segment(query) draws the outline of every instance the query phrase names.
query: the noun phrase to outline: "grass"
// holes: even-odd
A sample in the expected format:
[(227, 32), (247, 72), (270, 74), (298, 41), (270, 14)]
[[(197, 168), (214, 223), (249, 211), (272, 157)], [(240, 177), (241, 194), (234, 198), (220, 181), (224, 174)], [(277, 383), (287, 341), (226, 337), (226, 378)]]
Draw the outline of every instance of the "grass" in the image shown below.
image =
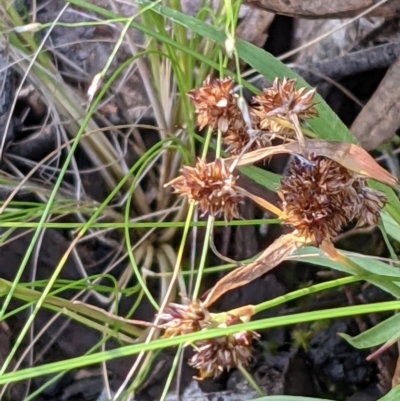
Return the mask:
[[(115, 394), (111, 394), (106, 373), (103, 378), (110, 399), (128, 399), (147, 379), (154, 357), (162, 348), (179, 347), (161, 399), (165, 399), (179, 365), (181, 348), (189, 342), (229, 334), (242, 330), (264, 330), (269, 328), (370, 313), (393, 312), (400, 307), (399, 301), (345, 307), (258, 320), (222, 329), (214, 329), (172, 338), (162, 338), (156, 327), (144, 328), (131, 318), (145, 297), (156, 313), (170, 302), (179, 301), (179, 294), (194, 300), (198, 298), (205, 276), (234, 268), (234, 264), (211, 267), (207, 266), (209, 246), (213, 229), (227, 223), (211, 219), (200, 221), (195, 206), (179, 199), (163, 186), (178, 174), (182, 164), (192, 165), (198, 155), (205, 156), (213, 144), (210, 132), (203, 137), (196, 133), (193, 110), (186, 95), (188, 91), (199, 86), (210, 73), (234, 77), (238, 84), (254, 90), (240, 75), (240, 62), (245, 62), (270, 81), (277, 77), (296, 77), (291, 70), (267, 53), (235, 38), (235, 31), (239, 2), (224, 1), (213, 15), (206, 1), (195, 18), (183, 14), (179, 0), (157, 1), (137, 0), (135, 14), (125, 18), (116, 4), (108, 10), (82, 0), (68, 2), (94, 18), (70, 24), (60, 22), (65, 8), (52, 23), (35, 25), (30, 15), (19, 14), (6, 0), (0, 0), (2, 46), (9, 49), (10, 63), (22, 77), (12, 108), (16, 105), (19, 93), (26, 85), (33, 85), (49, 112), (49, 122), (55, 125), (60, 146), (28, 173), (0, 174), (1, 186), (10, 190), (11, 195), (1, 203), (0, 225), (2, 229), (1, 245), (6, 246), (21, 229), (32, 236), (13, 280), (0, 279), (0, 292), (3, 302), (0, 314), (0, 322), (24, 310), (27, 318), (0, 370), (1, 396), (5, 395), (13, 382), (55, 374), (37, 390), (28, 389), (25, 400), (32, 400), (67, 371), (100, 363), (106, 372), (107, 361), (124, 356), (138, 355), (123, 383)], [(330, 260), (316, 248), (303, 249), (291, 258), (347, 273), (346, 277), (300, 289), (253, 307), (259, 312), (298, 298), (363, 281), (371, 282), (397, 297), (399, 275), (391, 242), (399, 235), (399, 201), (393, 190), (380, 185), (389, 197), (388, 207), (381, 213), (390, 224), (381, 225), (394, 260), (381, 261), (352, 254), (347, 255), (361, 270), (355, 273), (348, 265)], [(118, 34), (106, 65), (92, 80), (93, 99), (89, 101), (60, 74), (53, 55), (59, 55), (47, 39), (57, 25), (72, 29), (80, 27), (111, 27)], [(41, 309), (51, 310), (56, 318), (61, 315), (101, 334), (101, 340), (83, 355), (54, 363), (35, 363), (32, 345), (42, 333), (35, 333), (32, 323)], [(128, 73), (133, 64), (143, 83), (156, 124), (150, 127), (158, 134), (157, 144), (147, 147), (137, 130), (143, 126), (137, 120), (128, 125), (99, 127), (99, 107), (109, 95), (114, 93), (118, 81)], [(82, 268), (80, 280), (66, 280), (59, 277), (72, 255), (83, 265), (78, 248), (91, 238), (107, 244), (114, 238), (118, 259), (99, 274), (89, 275)], [(61, 259), (56, 261), (49, 278), (41, 281), (34, 276), (28, 283), (21, 280), (29, 266), (39, 269), (35, 255), (40, 248), (45, 230), (69, 230), (71, 241)], [(308, 128), (317, 138), (356, 143), (355, 139), (322, 99), (317, 98), (319, 117), (311, 120)], [(102, 201), (95, 201), (83, 191), (81, 172), (78, 167), (77, 149), (83, 151), (93, 167), (97, 170), (108, 195)], [(245, 166), (239, 171), (264, 187), (275, 190), (280, 178), (253, 166)], [(132, 165), (125, 161), (126, 151), (117, 139), (125, 136), (128, 131), (138, 159)], [(118, 317), (118, 301), (127, 295), (136, 299), (126, 317)], [(280, 224), (276, 219), (231, 221), (230, 226)], [(374, 331), (374, 344), (385, 342), (385, 326), (382, 330)], [(131, 27), (142, 33), (145, 45), (140, 46), (134, 41)], [(151, 293), (148, 284), (149, 278), (156, 279), (160, 290), (158, 294)], [(105, 351), (105, 343), (110, 337), (118, 340), (118, 348)], [(200, 227), (204, 228), (204, 243), (200, 248), (194, 240)], [(21, 191), (31, 194), (37, 201), (20, 201), (16, 197)], [(122, 47), (132, 55), (121, 62), (118, 57)], [(22, 355), (30, 355), (30, 367), (21, 367)], [(92, 294), (102, 306), (94, 308), (87, 299)], [(123, 265), (123, 274), (117, 277), (113, 273), (118, 263)], [(67, 290), (74, 290), (74, 300), (62, 297)], [(14, 298), (23, 303), (17, 310), (11, 307)], [(367, 340), (353, 345), (362, 347), (373, 343)], [(35, 340), (26, 346), (27, 336)], [(216, 154), (222, 154), (217, 141)], [(300, 78), (299, 85), (307, 85)]]

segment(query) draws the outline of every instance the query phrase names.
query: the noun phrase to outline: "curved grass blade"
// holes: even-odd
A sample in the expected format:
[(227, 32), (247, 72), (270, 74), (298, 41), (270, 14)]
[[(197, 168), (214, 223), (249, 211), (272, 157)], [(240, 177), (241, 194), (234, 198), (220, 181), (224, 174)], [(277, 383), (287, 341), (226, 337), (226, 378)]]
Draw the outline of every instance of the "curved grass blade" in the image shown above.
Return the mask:
[(99, 352), (91, 355), (87, 355), (24, 369), (14, 372), (5, 373), (0, 376), (0, 385), (60, 372), (85, 366), (86, 367), (95, 364), (126, 356), (130, 356), (143, 352), (157, 350), (201, 340), (234, 333), (243, 330), (251, 330), (256, 331), (283, 326), (329, 319), (340, 318), (357, 315), (373, 313), (393, 311), (400, 308), (400, 301), (392, 301), (372, 304), (351, 306), (325, 310), (321, 310), (263, 319), (221, 328), (206, 330), (185, 335), (154, 340), (152, 342), (129, 345), (120, 347), (116, 349)]
[(380, 323), (368, 330), (358, 335), (353, 337), (349, 335), (344, 333), (340, 333), (339, 335), (356, 348), (361, 349), (374, 347), (385, 343), (394, 339), (400, 337), (400, 313), (391, 317)]
[(400, 386), (397, 386), (394, 388), (387, 394), (383, 397), (378, 400), (379, 401), (398, 401), (400, 398)]

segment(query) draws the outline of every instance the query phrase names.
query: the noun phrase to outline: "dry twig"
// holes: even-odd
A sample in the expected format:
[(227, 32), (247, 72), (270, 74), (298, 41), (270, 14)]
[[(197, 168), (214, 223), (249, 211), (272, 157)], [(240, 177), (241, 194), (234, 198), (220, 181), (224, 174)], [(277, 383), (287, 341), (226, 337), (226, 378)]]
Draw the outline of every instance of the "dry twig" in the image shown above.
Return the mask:
[(359, 114), (351, 127), (351, 131), (365, 149), (370, 150), (374, 149), (383, 143), (389, 140), (394, 136), (395, 132), (400, 126), (400, 114), (398, 111), (398, 106), (400, 99), (400, 89), (398, 85), (400, 78), (400, 58), (398, 58), (390, 68), (376, 91), (367, 104)]
[[(328, 1), (324, 0), (320, 1), (312, 0), (245, 0), (245, 4), (253, 6), (278, 14), (299, 18), (308, 18), (312, 19), (329, 18), (351, 18), (371, 7), (378, 3), (378, 0), (342, 0)], [(400, 1), (394, 0), (375, 9), (369, 16), (390, 17), (396, 16), (400, 9)]]

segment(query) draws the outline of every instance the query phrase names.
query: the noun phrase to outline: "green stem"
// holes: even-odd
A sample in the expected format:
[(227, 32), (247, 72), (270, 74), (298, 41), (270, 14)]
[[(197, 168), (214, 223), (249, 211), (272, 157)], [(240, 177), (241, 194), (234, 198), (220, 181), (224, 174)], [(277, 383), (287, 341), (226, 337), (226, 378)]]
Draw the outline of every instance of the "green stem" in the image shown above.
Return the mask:
[(270, 309), (277, 306), (288, 302), (301, 297), (334, 288), (353, 283), (360, 281), (366, 280), (373, 275), (359, 275), (357, 276), (351, 276), (338, 279), (314, 285), (307, 288), (300, 289), (292, 292), (264, 302), (254, 306), (254, 312), (259, 313), (265, 310)]
[(244, 330), (251, 330), (256, 331), (289, 325), (312, 322), (329, 319), (341, 318), (358, 315), (394, 311), (400, 309), (400, 301), (393, 301), (352, 306), (294, 314), (263, 319), (226, 327), (227, 328), (216, 328), (169, 338), (157, 339), (150, 342), (125, 346), (116, 349), (99, 352), (88, 356), (83, 356), (61, 361), (24, 369), (19, 371), (6, 373), (0, 376), (0, 385), (47, 375), (53, 374), (70, 369), (85, 367), (98, 363), (157, 349), (163, 349), (184, 344), (231, 334)]
[(211, 238), (211, 232), (214, 226), (213, 221), (214, 223), (214, 219), (211, 215), (208, 218), (206, 230), (204, 237), (203, 247), (200, 261), (198, 271), (196, 277), (196, 281), (195, 286), (192, 297), (193, 301), (197, 299), (200, 291), (201, 282), (203, 277), (205, 265), (206, 263), (209, 246), (209, 242)]

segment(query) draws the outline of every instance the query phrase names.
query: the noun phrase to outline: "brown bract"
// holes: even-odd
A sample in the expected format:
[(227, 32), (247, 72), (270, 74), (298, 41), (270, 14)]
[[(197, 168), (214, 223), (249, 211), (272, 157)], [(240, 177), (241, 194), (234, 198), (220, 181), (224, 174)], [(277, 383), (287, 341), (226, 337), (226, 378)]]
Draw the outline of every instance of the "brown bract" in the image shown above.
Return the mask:
[(232, 93), (232, 89), (234, 81), (230, 78), (222, 79), (224, 80), (207, 78), (204, 82), (202, 87), (190, 91), (188, 95), (196, 110), (198, 127), (202, 129), (207, 125), (212, 128), (214, 132), (219, 129), (223, 134), (227, 131), (229, 127), (233, 128), (237, 125), (242, 125), (243, 121), (241, 113), (237, 105), (237, 96)]
[(307, 159), (302, 156), (294, 155), (289, 170), (290, 175), (282, 179), (280, 193), (283, 201), (282, 206), (285, 215), (284, 222), (294, 227), (300, 235), (311, 240), (314, 244), (319, 245), (325, 240), (334, 240), (344, 227), (355, 219), (360, 224), (376, 225), (378, 223), (379, 213), (386, 201), (385, 195), (365, 186), (365, 178), (360, 178), (352, 174), (344, 167), (332, 160), (322, 157), (311, 156)]
[(202, 159), (198, 159), (196, 163), (195, 167), (184, 166), (181, 171), (183, 174), (167, 184), (173, 186), (174, 190), (182, 196), (186, 196), (190, 201), (194, 201), (198, 206), (203, 215), (208, 214), (215, 217), (222, 214), (227, 222), (235, 218), (239, 218), (238, 205), (242, 200), (242, 196), (238, 194), (235, 185), (238, 177), (233, 175), (225, 164), (223, 159), (216, 159), (213, 163), (207, 164)]
[[(189, 364), (193, 367), (199, 370), (200, 377), (197, 379), (203, 379), (209, 377), (217, 377), (225, 370), (229, 370), (236, 367), (242, 366), (246, 366), (249, 362), (252, 356), (252, 342), (260, 337), (257, 333), (250, 331), (241, 331), (234, 334), (196, 342), (196, 354), (189, 360)], [(226, 326), (234, 324), (241, 323), (240, 319), (235, 317), (231, 317), (231, 322), (227, 322)]]
[(160, 314), (159, 318), (161, 322), (161, 328), (165, 329), (164, 337), (171, 337), (177, 335), (186, 334), (199, 331), (207, 326), (210, 321), (210, 315), (207, 309), (198, 301), (193, 301), (187, 305), (183, 305), (172, 303), (167, 306), (164, 311)]

